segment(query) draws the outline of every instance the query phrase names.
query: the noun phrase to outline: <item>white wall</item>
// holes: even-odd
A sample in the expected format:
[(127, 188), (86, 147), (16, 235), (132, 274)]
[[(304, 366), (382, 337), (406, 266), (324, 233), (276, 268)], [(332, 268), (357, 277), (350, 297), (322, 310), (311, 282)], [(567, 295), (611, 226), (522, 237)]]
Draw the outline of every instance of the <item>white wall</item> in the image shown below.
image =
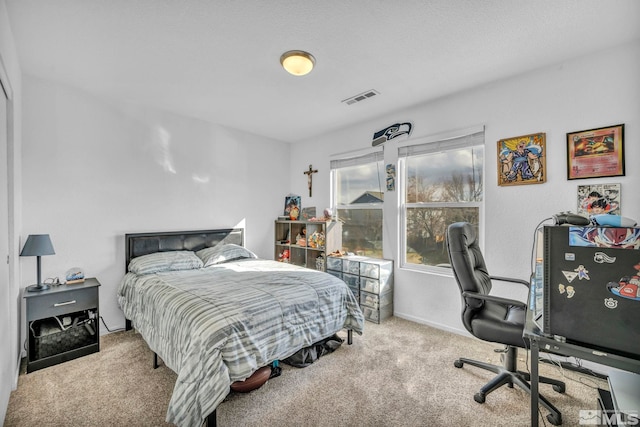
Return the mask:
[[(560, 211), (577, 211), (576, 186), (591, 183), (622, 183), (622, 214), (640, 220), (640, 194), (637, 190), (640, 172), (635, 164), (640, 157), (640, 40), (599, 54), (567, 61), (561, 64), (502, 81), (378, 118), (356, 126), (293, 145), (291, 152), (291, 186), (296, 193), (306, 196), (306, 178), (302, 173), (311, 162), (319, 171), (315, 176), (313, 199), (303, 197), (302, 206), (329, 206), (329, 155), (370, 147), (374, 132), (396, 122), (412, 121), (414, 125), (412, 139), (479, 125), (485, 125), (485, 222), (484, 251), (489, 270), (492, 274), (524, 278), (529, 278), (533, 231), (539, 222)], [(394, 306), (394, 315), (465, 334), (460, 318), (460, 296), (453, 278), (399, 269), (396, 262)], [(593, 180), (566, 180), (566, 132), (625, 123), (626, 176)], [(547, 143), (547, 182), (543, 184), (505, 187), (497, 187), (496, 144), (499, 139), (527, 134), (545, 131)], [(385, 194), (385, 257), (398, 261), (398, 193)], [(397, 145), (393, 140), (385, 144), (385, 163), (396, 163)], [(516, 292), (506, 292), (507, 296), (526, 299), (525, 287)], [(382, 95), (366, 102), (384, 102), (384, 90), (380, 88)]]
[[(282, 210), (285, 196), (288, 192), (289, 144), (236, 131), (213, 124), (168, 113), (97, 98), (87, 93), (37, 78), (23, 76), (24, 110), (23, 181), (23, 240), (29, 234), (50, 233), (56, 254), (42, 258), (43, 279), (57, 276), (63, 279), (66, 269), (80, 266), (88, 277), (97, 277), (102, 285), (100, 292), (100, 312), (110, 329), (124, 327), (124, 319), (117, 303), (116, 290), (125, 268), (124, 233), (134, 232), (246, 227), (246, 246), (263, 258), (273, 257), (273, 221)], [(22, 264), (22, 287), (34, 282), (36, 274), (35, 259), (23, 259)]]
[[(0, 238), (8, 239), (9, 247), (9, 283), (0, 283), (2, 287), (2, 309), (0, 309), (0, 328), (3, 338), (0, 353), (0, 419), (4, 420), (11, 390), (17, 386), (17, 381), (21, 346), (19, 341), (21, 296), (19, 282), (19, 260), (18, 256), (20, 248), (19, 236), (21, 227), (21, 165), (20, 161), (21, 153), (21, 74), (12, 34), (10, 28), (5, 0), (0, 0), (0, 65), (3, 69), (2, 74), (3, 84), (10, 88), (8, 135), (7, 160), (7, 165), (0, 165), (4, 173), (8, 172), (8, 206), (1, 206), (2, 209), (8, 209), (9, 228), (8, 236), (2, 234)], [(4, 234), (6, 230), (0, 230), (0, 233)]]

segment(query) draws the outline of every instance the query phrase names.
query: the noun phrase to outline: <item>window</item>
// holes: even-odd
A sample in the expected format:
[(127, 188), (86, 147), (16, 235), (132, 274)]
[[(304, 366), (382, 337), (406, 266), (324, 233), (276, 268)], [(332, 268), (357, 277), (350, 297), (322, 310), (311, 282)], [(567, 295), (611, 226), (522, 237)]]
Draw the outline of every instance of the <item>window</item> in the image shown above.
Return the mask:
[(449, 262), (445, 241), (446, 231), (449, 224), (459, 221), (466, 221), (480, 228), (483, 190), (484, 131), (465, 136), (422, 144), (403, 147), (399, 148), (399, 168), (402, 172), (400, 184), (402, 185), (401, 240), (402, 266), (422, 266), (435, 267)]
[(384, 193), (383, 188), (384, 183), (383, 170), (383, 154), (381, 150), (371, 153), (355, 157), (345, 158), (331, 161), (332, 193), (332, 206), (338, 217), (343, 223), (342, 234), (342, 247), (349, 252), (374, 257), (382, 258), (382, 218)]

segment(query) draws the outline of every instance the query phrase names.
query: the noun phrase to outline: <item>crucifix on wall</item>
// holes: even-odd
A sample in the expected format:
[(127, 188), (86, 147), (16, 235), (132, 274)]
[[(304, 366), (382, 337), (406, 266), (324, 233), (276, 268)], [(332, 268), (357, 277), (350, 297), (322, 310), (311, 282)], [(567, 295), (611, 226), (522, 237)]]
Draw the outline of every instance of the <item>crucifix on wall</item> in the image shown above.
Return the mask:
[(310, 163), (309, 168), (307, 171), (303, 172), (304, 174), (308, 175), (308, 183), (309, 195), (311, 198), (312, 194), (312, 175), (313, 173), (317, 173), (319, 171), (313, 169), (311, 164)]

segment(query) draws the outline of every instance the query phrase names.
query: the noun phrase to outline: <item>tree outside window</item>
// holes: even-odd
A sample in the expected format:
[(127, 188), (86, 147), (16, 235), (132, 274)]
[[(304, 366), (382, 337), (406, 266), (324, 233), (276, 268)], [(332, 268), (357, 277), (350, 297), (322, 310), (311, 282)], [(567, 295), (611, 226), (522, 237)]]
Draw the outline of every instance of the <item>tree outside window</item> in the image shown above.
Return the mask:
[[(404, 264), (432, 266), (441, 266), (449, 262), (446, 247), (446, 230), (451, 223), (461, 221), (469, 222), (479, 229), (483, 195), (483, 167), (484, 147), (480, 145), (465, 146), (464, 141), (458, 141), (451, 150), (444, 149), (442, 143), (436, 145), (426, 144), (401, 151), (400, 163), (404, 170), (404, 236), (403, 249), (405, 257)], [(469, 142), (478, 142), (475, 138)]]

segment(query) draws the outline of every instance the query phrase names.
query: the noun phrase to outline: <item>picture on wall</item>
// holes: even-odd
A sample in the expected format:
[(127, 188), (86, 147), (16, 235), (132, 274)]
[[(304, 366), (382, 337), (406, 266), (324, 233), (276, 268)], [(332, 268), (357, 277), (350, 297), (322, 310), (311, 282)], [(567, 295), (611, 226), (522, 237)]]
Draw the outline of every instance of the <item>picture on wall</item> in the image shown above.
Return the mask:
[(546, 133), (537, 133), (503, 139), (498, 141), (497, 146), (498, 157), (497, 161), (498, 167), (498, 186), (504, 186), (530, 184), (538, 184), (546, 182)]
[(618, 183), (614, 184), (604, 184), (578, 185), (577, 195), (578, 203), (577, 214), (587, 217), (591, 215), (608, 214), (621, 215), (621, 208), (620, 203), (621, 193), (620, 191), (621, 185)]
[(567, 133), (567, 179), (595, 178), (625, 175), (624, 166), (624, 124), (612, 126)]

